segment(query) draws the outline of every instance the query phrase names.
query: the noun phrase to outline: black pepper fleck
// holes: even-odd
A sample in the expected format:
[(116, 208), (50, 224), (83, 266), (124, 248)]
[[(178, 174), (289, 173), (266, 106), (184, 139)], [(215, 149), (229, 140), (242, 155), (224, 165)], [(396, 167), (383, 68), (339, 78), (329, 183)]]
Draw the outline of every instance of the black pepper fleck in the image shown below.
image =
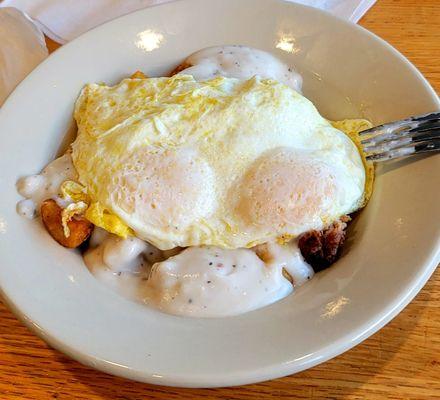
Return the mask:
[(209, 265), (213, 265), (213, 262), (209, 262)]
[(209, 280), (206, 282), (209, 284), (212, 282)]
[(234, 264), (231, 266), (234, 268), (236, 268), (236, 265)]
[(192, 303), (194, 301), (192, 299), (188, 299), (188, 303)]

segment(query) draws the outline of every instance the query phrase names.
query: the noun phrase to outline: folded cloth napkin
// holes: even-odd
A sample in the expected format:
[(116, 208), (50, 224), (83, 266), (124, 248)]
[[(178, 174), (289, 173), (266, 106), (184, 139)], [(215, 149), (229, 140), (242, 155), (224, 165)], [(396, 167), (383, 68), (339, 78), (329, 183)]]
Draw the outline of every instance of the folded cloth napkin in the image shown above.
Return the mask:
[(8, 95), (22, 79), (44, 59), (47, 57), (48, 53), (43, 34), (33, 23), (33, 22), (20, 11), (14, 8), (0, 8), (0, 106)]
[[(169, 0), (56, 0), (0, 0), (0, 6), (16, 7), (31, 17), (47, 36), (61, 44), (71, 40), (86, 31), (98, 25), (122, 15), (153, 5), (170, 1)], [(312, 6), (326, 10), (340, 17), (356, 23), (368, 9), (374, 4), (375, 0), (294, 0), (299, 3)]]

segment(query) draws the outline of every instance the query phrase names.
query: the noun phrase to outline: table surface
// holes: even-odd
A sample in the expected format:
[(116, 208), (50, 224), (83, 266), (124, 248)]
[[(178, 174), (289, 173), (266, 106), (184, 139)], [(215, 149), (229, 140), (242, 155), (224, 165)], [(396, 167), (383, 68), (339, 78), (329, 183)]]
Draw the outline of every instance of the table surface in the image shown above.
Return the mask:
[[(239, 387), (216, 389), (182, 389), (153, 386), (117, 378), (85, 367), (50, 348), (41, 340), (32, 334), (0, 303), (0, 396), (1, 400), (16, 399), (135, 399), (279, 399), (440, 399), (440, 270), (437, 270), (423, 289), (404, 311), (380, 331), (353, 349), (336, 358), (316, 367), (295, 375), (263, 383)], [(389, 42), (413, 62), (427, 78), (438, 93), (440, 88), (440, 0), (379, 0), (359, 23)], [(59, 46), (48, 39), (48, 46), (51, 52)]]

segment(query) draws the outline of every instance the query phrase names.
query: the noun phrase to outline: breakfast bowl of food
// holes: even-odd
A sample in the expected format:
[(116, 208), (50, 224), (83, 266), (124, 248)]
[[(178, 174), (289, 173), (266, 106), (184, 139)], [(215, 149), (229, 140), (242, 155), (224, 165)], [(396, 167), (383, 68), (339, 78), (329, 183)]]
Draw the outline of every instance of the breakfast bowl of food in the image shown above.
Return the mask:
[(390, 136), (384, 137), (371, 127), (424, 113), (413, 123), (423, 126), (437, 120), (438, 98), (419, 72), (393, 48), (365, 30), (312, 8), (271, 0), (223, 2), (192, 0), (163, 5), (122, 17), (86, 33), (54, 53), (23, 82), (0, 110), (0, 134), (2, 139), (0, 221), (0, 286), (5, 300), (21, 320), (54, 347), (85, 364), (110, 373), (145, 382), (175, 386), (208, 387), (250, 383), (294, 373), (320, 363), (356, 345), (394, 317), (422, 287), (438, 263), (439, 229), (436, 219), (438, 156), (417, 156), (380, 164), (372, 162), (392, 156), (387, 146), (422, 151), (432, 148), (424, 129), (416, 144), (396, 142), (395, 126), (382, 128)]

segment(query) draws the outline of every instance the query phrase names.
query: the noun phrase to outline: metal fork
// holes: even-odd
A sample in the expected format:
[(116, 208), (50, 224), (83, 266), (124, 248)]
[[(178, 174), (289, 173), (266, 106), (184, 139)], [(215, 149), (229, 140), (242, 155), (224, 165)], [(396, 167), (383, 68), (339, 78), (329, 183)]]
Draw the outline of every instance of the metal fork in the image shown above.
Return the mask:
[(440, 150), (440, 111), (435, 112), (413, 117), (406, 119), (377, 126), (360, 132), (361, 142), (367, 159), (373, 161), (378, 162), (390, 160), (420, 153), (438, 151)]

